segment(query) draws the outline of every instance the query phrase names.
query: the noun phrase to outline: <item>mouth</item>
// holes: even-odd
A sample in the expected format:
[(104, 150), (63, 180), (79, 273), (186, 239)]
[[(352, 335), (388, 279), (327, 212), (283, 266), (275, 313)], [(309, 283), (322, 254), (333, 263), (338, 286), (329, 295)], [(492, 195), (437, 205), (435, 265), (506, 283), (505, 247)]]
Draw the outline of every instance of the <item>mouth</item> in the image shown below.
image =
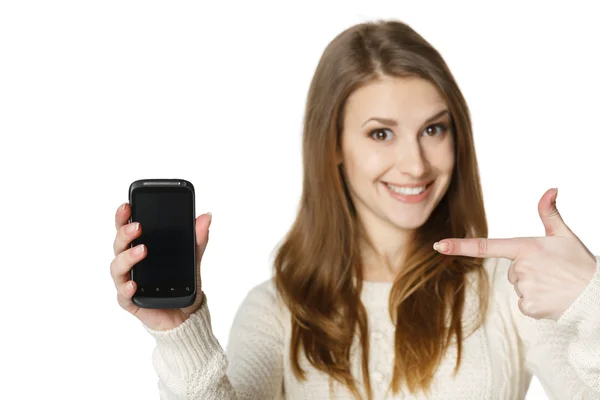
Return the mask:
[(426, 199), (431, 192), (434, 180), (423, 182), (413, 184), (401, 184), (385, 182), (381, 182), (391, 196), (396, 199), (404, 203), (418, 203)]

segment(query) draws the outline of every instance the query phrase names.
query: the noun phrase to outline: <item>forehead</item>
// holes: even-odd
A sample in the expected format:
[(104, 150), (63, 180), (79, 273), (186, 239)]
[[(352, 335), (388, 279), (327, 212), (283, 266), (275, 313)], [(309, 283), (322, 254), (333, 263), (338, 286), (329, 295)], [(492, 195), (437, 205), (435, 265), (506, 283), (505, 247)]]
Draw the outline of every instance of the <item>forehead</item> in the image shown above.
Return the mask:
[(406, 124), (420, 123), (445, 106), (445, 101), (435, 86), (427, 80), (416, 77), (383, 77), (366, 84), (354, 91), (349, 97), (346, 103), (344, 113), (344, 121), (349, 124), (361, 123), (372, 117), (392, 118)]

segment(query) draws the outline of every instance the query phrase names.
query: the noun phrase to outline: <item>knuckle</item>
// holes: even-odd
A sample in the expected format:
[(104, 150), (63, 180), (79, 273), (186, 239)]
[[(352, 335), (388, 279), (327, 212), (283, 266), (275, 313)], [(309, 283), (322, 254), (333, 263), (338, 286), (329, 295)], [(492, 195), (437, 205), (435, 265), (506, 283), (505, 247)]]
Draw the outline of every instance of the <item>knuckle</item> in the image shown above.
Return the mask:
[(114, 278), (121, 275), (126, 274), (129, 270), (130, 268), (127, 263), (124, 262), (123, 255), (125, 253), (122, 253), (116, 257), (115, 258), (111, 266), (112, 273)]
[(113, 248), (114, 256), (117, 257), (124, 251), (124, 245), (117, 239), (116, 239), (113, 245)]
[(123, 300), (127, 299), (127, 283), (124, 283), (120, 284), (117, 290), (119, 296), (121, 300)]
[(534, 240), (530, 242), (530, 247), (532, 251), (536, 252), (543, 251), (544, 249), (544, 244), (539, 240)]
[(512, 271), (512, 275), (516, 278), (520, 277), (522, 273), (522, 265), (518, 263), (516, 263), (511, 266)]
[(124, 284), (119, 285), (117, 289), (117, 299), (120, 305), (123, 307), (127, 306), (127, 305), (131, 298), (131, 296), (127, 294), (127, 283), (122, 283)]
[(123, 298), (121, 294), (118, 291), (116, 297), (117, 298), (117, 302), (122, 309), (126, 310), (126, 303)]
[(122, 228), (118, 230), (114, 241), (113, 248), (115, 255), (116, 256), (125, 250), (127, 241), (124, 237), (124, 233), (122, 232)]
[(524, 315), (531, 316), (530, 311), (529, 313), (530, 308), (530, 304), (524, 297), (519, 300), (519, 308), (520, 310)]
[(523, 297), (520, 302), (520, 308), (522, 312), (522, 313), (533, 318), (539, 318), (537, 310), (537, 308), (533, 302), (527, 298)]
[(117, 237), (120, 243), (125, 243), (129, 242), (129, 236), (131, 236), (128, 231), (129, 227), (129, 225), (123, 225), (119, 230), (117, 234)]
[(125, 236), (127, 226), (129, 225), (127, 224), (123, 224), (125, 225), (120, 226), (117, 231), (117, 239), (119, 239)]
[[(134, 238), (140, 235), (142, 230), (141, 223), (137, 222), (127, 223), (120, 227), (117, 231), (117, 237), (120, 241), (124, 243), (128, 243)], [(138, 229), (134, 229), (135, 226)]]
[(116, 270), (117, 266), (116, 265), (117, 263), (116, 258), (112, 260), (110, 264), (110, 273), (113, 279), (113, 281), (116, 275)]
[(488, 243), (487, 239), (478, 239), (477, 242), (477, 252), (479, 256), (486, 255), (488, 252)]

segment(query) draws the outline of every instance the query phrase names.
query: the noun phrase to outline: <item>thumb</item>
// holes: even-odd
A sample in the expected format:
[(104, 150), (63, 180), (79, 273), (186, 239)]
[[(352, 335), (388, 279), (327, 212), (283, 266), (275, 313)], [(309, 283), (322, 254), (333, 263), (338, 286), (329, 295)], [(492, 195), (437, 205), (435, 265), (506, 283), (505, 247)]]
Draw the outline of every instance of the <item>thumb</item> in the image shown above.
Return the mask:
[(559, 189), (555, 188), (553, 189), (549, 189), (542, 197), (538, 205), (538, 211), (545, 229), (546, 236), (570, 236), (572, 233), (563, 220), (556, 206), (556, 201), (558, 190)]
[(195, 225), (196, 233), (197, 256), (199, 262), (202, 257), (207, 245), (209, 237), (209, 228), (212, 221), (212, 213), (207, 213), (203, 214), (196, 218), (196, 227)]

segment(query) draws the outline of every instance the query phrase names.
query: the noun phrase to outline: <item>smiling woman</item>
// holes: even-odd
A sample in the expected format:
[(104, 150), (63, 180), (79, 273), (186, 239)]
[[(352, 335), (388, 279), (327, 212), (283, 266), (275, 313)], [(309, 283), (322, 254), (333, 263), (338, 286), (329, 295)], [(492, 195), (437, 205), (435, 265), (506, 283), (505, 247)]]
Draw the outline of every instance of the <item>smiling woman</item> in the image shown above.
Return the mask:
[[(360, 219), (375, 220), (379, 223), (362, 221), (362, 225), (371, 229), (368, 234), (372, 241), (383, 244), (391, 229), (404, 232), (405, 238), (400, 241), (406, 242), (412, 231), (423, 225), (445, 194), (450, 184), (454, 166), (454, 132), (450, 131), (450, 116), (445, 104), (445, 100), (434, 85), (427, 80), (419, 78), (395, 77), (384, 75), (358, 89), (348, 98), (345, 109), (341, 139), (342, 149), (339, 162), (343, 168), (351, 197)], [(401, 261), (394, 259), (392, 264), (399, 265)], [(385, 115), (386, 118), (368, 116), (372, 115)], [(398, 242), (396, 233), (393, 242)]]
[[(240, 307), (231, 330), (227, 355), (213, 334), (205, 295), (191, 308), (173, 311), (141, 310), (130, 305), (135, 286), (123, 278), (143, 255), (123, 252), (136, 234), (126, 230), (129, 208), (124, 207), (117, 212), (116, 256), (112, 267), (121, 305), (141, 320), (157, 342), (154, 358), (162, 399), (467, 399), (524, 399), (532, 374), (537, 375), (552, 399), (582, 398), (584, 394), (600, 397), (600, 263), (570, 236), (552, 239), (556, 251), (541, 256), (539, 242), (527, 241), (527, 255), (516, 272), (505, 257), (471, 257), (474, 243), (486, 243), (488, 231), (468, 106), (441, 55), (408, 25), (394, 20), (357, 24), (338, 35), (326, 49), (318, 65), (308, 94), (303, 133), (304, 180), (298, 215), (276, 255), (273, 278), (253, 288)], [(550, 310), (555, 321), (539, 321), (521, 312), (522, 301), (510, 286), (519, 279), (529, 304), (542, 304), (534, 291), (557, 285), (561, 276), (569, 278), (569, 288)], [(200, 216), (196, 228), (200, 254), (206, 249), (210, 216)], [(547, 195), (540, 212), (546, 222), (557, 215)], [(542, 278), (540, 272), (553, 258), (555, 274)], [(434, 244), (442, 240), (455, 251), (434, 252)], [(561, 267), (582, 273), (561, 274)]]
[[(483, 237), (488, 234), (467, 105), (452, 75), (439, 54), (421, 37), (404, 24), (389, 22), (378, 24), (362, 24), (349, 29), (335, 38), (323, 54), (309, 90), (304, 131), (304, 190), (298, 217), (276, 258), (276, 288), (291, 313), (291, 367), (298, 378), (303, 376), (299, 366), (302, 352), (314, 367), (341, 383), (356, 396), (381, 397), (381, 384), (371, 390), (371, 375), (387, 377), (392, 393), (401, 394), (401, 385), (409, 392), (429, 392), (437, 366), (446, 352), (452, 338), (456, 338), (456, 368), (460, 365), (464, 331), (461, 322), (465, 299), (465, 280), (468, 273), (479, 275), (477, 292), (482, 316), (489, 294), (482, 262), (442, 256), (431, 251), (433, 243), (444, 236), (465, 237), (469, 231)], [(369, 365), (374, 360), (381, 362), (381, 343), (376, 350), (370, 340), (369, 329), (393, 329), (386, 351), (396, 356), (374, 372)], [(389, 296), (377, 308), (367, 309), (365, 295), (371, 282), (388, 282)], [(392, 326), (372, 326), (371, 316), (388, 303)], [(349, 357), (355, 338), (362, 357)], [(360, 365), (362, 388), (357, 385), (356, 368)]]

